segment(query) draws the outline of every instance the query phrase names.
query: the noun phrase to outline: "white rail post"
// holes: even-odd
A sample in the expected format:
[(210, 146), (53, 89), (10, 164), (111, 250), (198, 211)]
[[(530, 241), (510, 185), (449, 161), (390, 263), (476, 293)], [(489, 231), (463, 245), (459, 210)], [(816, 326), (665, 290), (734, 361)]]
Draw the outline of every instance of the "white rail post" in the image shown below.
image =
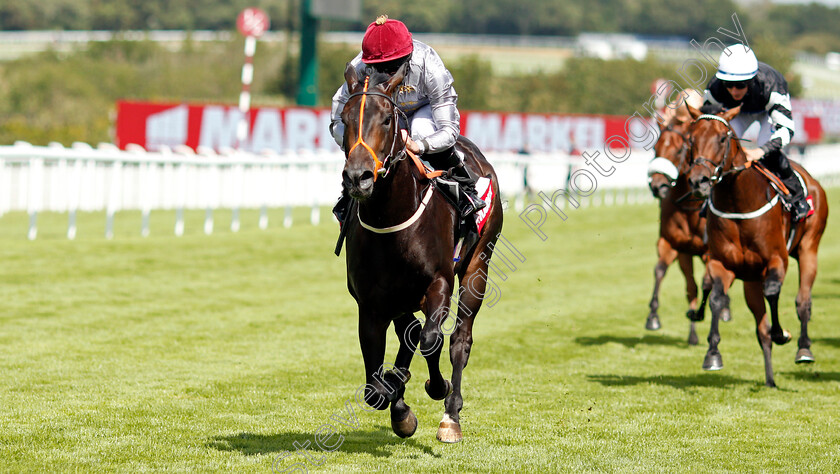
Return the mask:
[(76, 216), (80, 203), (81, 186), (83, 171), (83, 160), (76, 159), (71, 168), (68, 163), (67, 201), (68, 215), (68, 222), (67, 237), (70, 241), (75, 239), (77, 232)]
[(105, 235), (106, 239), (113, 239), (114, 235), (114, 215), (120, 205), (121, 194), (122, 190), (122, 175), (123, 161), (114, 161), (112, 165), (111, 175), (108, 198), (106, 209), (106, 224)]
[(291, 185), (293, 180), (291, 179), (292, 171), (296, 169), (294, 165), (288, 164), (284, 166), (286, 171), (285, 176), (285, 183), (283, 191), (283, 199), (285, 206), (285, 212), (283, 224), (284, 228), (290, 228), (293, 224), (293, 220), (291, 200), (292, 193), (291, 192)]
[(235, 233), (240, 230), (240, 222), (239, 209), (243, 201), (244, 183), (245, 168), (243, 164), (236, 164), (232, 166), (233, 187), (232, 193), (234, 197), (234, 202), (232, 206), (231, 231)]
[(215, 165), (208, 165), (203, 171), (199, 169), (199, 185), (201, 189), (200, 195), (204, 201), (206, 211), (205, 215), (204, 232), (207, 235), (211, 235), (214, 227), (213, 208), (213, 190), (214, 192), (213, 179), (215, 176)]
[(270, 192), (270, 178), (272, 167), (267, 165), (263, 165), (259, 167), (260, 196), (262, 203), (260, 208), (259, 227), (262, 230), (266, 230), (268, 226), (268, 215), (267, 211)]
[(29, 164), (29, 193), (27, 201), (27, 207), (29, 215), (29, 221), (28, 240), (35, 240), (37, 236), (37, 213), (41, 210), (44, 191), (44, 159), (40, 157), (30, 159)]
[(155, 186), (153, 186), (152, 167), (152, 162), (138, 163), (139, 185), (139, 198), (141, 201), (141, 237), (148, 237), (150, 233), (150, 215), (152, 204), (153, 193), (155, 190)]
[(187, 163), (181, 163), (177, 172), (178, 177), (177, 181), (179, 186), (177, 201), (175, 230), (174, 231), (177, 237), (183, 236), (184, 232), (184, 209), (186, 201), (187, 185)]

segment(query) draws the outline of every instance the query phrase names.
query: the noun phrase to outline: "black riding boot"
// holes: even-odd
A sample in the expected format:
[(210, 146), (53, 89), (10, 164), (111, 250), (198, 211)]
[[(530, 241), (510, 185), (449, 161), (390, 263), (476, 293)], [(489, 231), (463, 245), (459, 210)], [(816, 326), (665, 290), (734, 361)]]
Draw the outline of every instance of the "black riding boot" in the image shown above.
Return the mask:
[(450, 178), (459, 183), (459, 187), (463, 190), (464, 198), (460, 203), (460, 209), (461, 217), (465, 218), (474, 213), (486, 207), (486, 203), (478, 196), (475, 186), (477, 178), (472, 175), (464, 163), (460, 162), (450, 170)]
[(805, 219), (811, 211), (810, 206), (806, 199), (805, 193), (797, 176), (791, 173), (791, 176), (781, 179), (790, 192), (790, 196), (784, 196), (785, 201), (790, 205), (794, 221), (799, 221)]
[(805, 191), (790, 165), (789, 161), (785, 154), (781, 151), (767, 153), (768, 154), (760, 160), (767, 168), (778, 176), (789, 190), (790, 194), (782, 197), (790, 208), (794, 221), (799, 221), (807, 217), (810, 211), (810, 207), (806, 200)]
[(338, 201), (335, 205), (332, 211), (335, 216), (342, 226), (347, 219), (350, 206), (352, 199), (347, 192), (347, 190), (342, 187), (342, 192), (341, 196)]
[(486, 203), (478, 196), (475, 187), (478, 177), (472, 174), (458, 156), (453, 147), (442, 152), (433, 154), (426, 154), (423, 158), (433, 167), (438, 170), (448, 170), (450, 179), (457, 182), (463, 193), (463, 198), (459, 203), (459, 211), (464, 218), (486, 207)]

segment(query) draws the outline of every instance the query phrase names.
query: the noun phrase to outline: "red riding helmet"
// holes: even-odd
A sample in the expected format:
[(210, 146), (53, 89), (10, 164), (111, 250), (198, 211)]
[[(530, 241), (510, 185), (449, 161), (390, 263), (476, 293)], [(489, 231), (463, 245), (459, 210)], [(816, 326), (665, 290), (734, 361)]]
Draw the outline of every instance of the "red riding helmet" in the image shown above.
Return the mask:
[(388, 19), (386, 15), (382, 15), (369, 25), (365, 33), (362, 43), (362, 62), (369, 64), (380, 63), (389, 61), (409, 55), (413, 50), (412, 37), (405, 24), (398, 20)]

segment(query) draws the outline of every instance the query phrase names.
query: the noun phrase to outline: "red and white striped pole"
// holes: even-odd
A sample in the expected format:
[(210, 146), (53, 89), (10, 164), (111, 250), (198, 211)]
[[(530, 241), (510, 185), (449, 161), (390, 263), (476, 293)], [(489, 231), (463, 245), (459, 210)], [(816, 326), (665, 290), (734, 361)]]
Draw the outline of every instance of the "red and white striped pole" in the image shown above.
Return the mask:
[(241, 115), (237, 130), (237, 134), (238, 148), (242, 148), (246, 144), (248, 136), (250, 102), (251, 98), (250, 89), (253, 79), (253, 57), (255, 53), (257, 40), (255, 36), (247, 36), (244, 49), (245, 55), (245, 62), (243, 66), (241, 75), (242, 87), (239, 99), (239, 108)]
[(269, 19), (265, 12), (257, 8), (245, 8), (237, 18), (237, 28), (246, 38), (244, 50), (245, 54), (245, 63), (242, 69), (242, 87), (239, 100), (239, 109), (241, 113), (241, 118), (237, 128), (238, 149), (243, 148), (247, 141), (249, 125), (250, 96), (250, 87), (253, 80), (253, 59), (256, 49), (257, 38), (266, 32), (269, 27)]

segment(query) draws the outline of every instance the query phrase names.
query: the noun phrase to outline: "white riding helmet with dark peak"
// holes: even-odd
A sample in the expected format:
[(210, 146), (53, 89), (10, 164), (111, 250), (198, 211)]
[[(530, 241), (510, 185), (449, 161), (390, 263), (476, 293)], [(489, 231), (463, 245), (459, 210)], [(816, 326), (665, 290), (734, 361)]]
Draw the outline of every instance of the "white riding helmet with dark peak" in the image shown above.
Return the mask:
[(753, 51), (748, 47), (742, 44), (733, 44), (724, 49), (720, 55), (718, 71), (715, 76), (722, 81), (732, 82), (745, 81), (751, 79), (757, 74), (758, 68), (758, 61)]

